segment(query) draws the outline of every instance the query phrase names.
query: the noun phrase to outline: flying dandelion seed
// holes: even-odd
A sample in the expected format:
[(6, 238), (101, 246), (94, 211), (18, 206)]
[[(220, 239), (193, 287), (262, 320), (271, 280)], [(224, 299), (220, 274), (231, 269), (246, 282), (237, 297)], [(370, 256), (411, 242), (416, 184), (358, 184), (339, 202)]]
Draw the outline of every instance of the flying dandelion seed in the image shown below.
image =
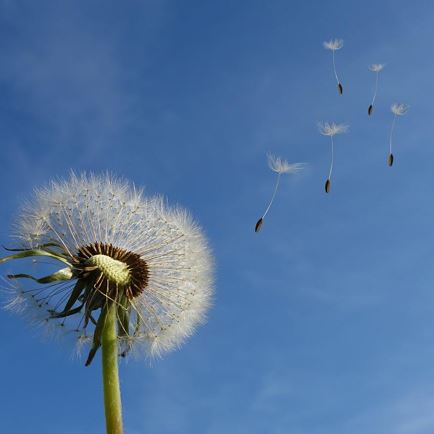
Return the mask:
[(408, 111), (409, 107), (409, 106), (405, 104), (401, 104), (395, 103), (391, 105), (391, 111), (394, 115), (390, 132), (389, 141), (389, 153), (387, 162), (390, 167), (393, 165), (394, 161), (394, 156), (392, 152), (392, 143), (393, 133), (395, 125), (396, 119), (398, 116), (402, 116)]
[(343, 47), (343, 40), (341, 39), (331, 39), (333, 40), (323, 42), (323, 45), (325, 49), (330, 50), (332, 51), (333, 69), (336, 81), (339, 94), (343, 95), (343, 87), (338, 77), (335, 61), (335, 52)]
[(298, 172), (303, 169), (304, 165), (303, 163), (299, 163), (289, 164), (287, 161), (269, 154), (267, 157), (268, 159), (268, 165), (271, 170), (277, 173), (277, 177), (275, 187), (273, 192), (272, 197), (265, 211), (262, 216), (257, 222), (255, 226), (255, 232), (260, 232), (265, 217), (269, 211), (275, 198), (280, 182), (280, 178), (282, 174), (294, 174)]
[(335, 135), (347, 132), (349, 126), (344, 124), (340, 124), (324, 122), (324, 123), (320, 122), (318, 125), (319, 130), (322, 135), (329, 136), (331, 140), (331, 160), (328, 178), (325, 183), (325, 193), (329, 193), (331, 189), (331, 177), (333, 169), (334, 161), (334, 140), (333, 138)]
[(372, 64), (368, 67), (370, 71), (375, 72), (376, 76), (375, 85), (374, 95), (373, 96), (372, 101), (368, 108), (368, 113), (369, 117), (372, 114), (377, 93), (378, 88), (379, 72), (380, 72), (384, 69), (385, 65), (386, 64)]
[[(91, 363), (98, 349), (102, 347), (103, 376), (107, 434), (122, 434), (122, 422), (117, 359), (118, 355), (125, 356), (132, 350), (142, 349), (149, 356), (159, 355), (181, 345), (204, 319), (212, 294), (212, 261), (210, 252), (202, 232), (186, 211), (180, 208), (169, 208), (161, 197), (146, 198), (130, 184), (110, 176), (76, 175), (72, 174), (68, 180), (51, 183), (47, 188), (37, 191), (34, 202), (23, 210), (18, 220), (16, 236), (21, 243), (11, 255), (0, 259), (0, 263), (21, 258), (32, 258), (39, 262), (49, 259), (55, 264), (61, 264), (61, 268), (50, 275), (40, 278), (27, 274), (8, 275), (12, 282), (10, 308), (24, 312), (47, 327), (58, 324), (59, 328), (76, 334), (79, 344), (88, 343), (90, 347), (85, 366)], [(33, 281), (32, 287), (23, 287), (18, 283), (22, 281)]]

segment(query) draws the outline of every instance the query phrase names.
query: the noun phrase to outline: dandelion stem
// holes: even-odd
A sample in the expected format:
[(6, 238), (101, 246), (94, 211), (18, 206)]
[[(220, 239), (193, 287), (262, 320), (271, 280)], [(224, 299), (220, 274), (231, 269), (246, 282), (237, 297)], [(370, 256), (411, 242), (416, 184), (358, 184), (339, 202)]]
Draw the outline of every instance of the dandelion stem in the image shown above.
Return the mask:
[(118, 348), (117, 339), (116, 316), (116, 303), (108, 302), (105, 307), (105, 322), (101, 338), (102, 350), (102, 364), (104, 392), (104, 399), (107, 434), (123, 434), (121, 401), (118, 366)]

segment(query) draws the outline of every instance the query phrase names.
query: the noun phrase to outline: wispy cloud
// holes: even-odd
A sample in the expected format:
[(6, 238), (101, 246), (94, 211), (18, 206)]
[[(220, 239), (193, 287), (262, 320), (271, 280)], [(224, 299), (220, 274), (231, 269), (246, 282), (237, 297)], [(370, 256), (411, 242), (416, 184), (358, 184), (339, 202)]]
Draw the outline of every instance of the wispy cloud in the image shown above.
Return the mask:
[[(63, 8), (48, 7), (43, 20), (28, 20), (24, 31), (3, 53), (0, 72), (0, 81), (12, 94), (14, 105), (11, 109), (17, 116), (24, 117), (34, 124), (39, 135), (30, 139), (17, 130), (16, 140), (26, 144), (29, 150), (39, 142), (41, 151), (38, 156), (44, 165), (56, 164), (68, 155), (74, 155), (74, 164), (79, 165), (88, 165), (101, 157), (101, 150), (108, 151), (115, 146), (127, 146), (127, 139), (132, 126), (140, 121), (140, 108), (143, 103), (137, 93), (133, 83), (137, 84), (140, 79), (139, 75), (147, 58), (128, 57), (133, 55), (114, 26), (113, 29), (101, 27), (89, 17), (81, 15), (81, 5), (65, 4)], [(148, 1), (146, 7), (154, 14), (155, 22), (151, 28), (158, 32), (158, 22), (164, 20), (165, 1), (158, 5)], [(8, 13), (3, 19), (13, 21), (22, 13), (21, 8), (15, 8), (11, 5), (4, 6)], [(138, 16), (147, 11), (141, 6), (137, 11)]]
[(350, 431), (355, 434), (364, 434), (368, 432), (375, 434), (431, 434), (434, 430), (434, 393), (429, 391), (424, 387), (417, 389), (401, 389), (397, 391), (397, 396), (374, 406), (351, 419), (344, 424), (341, 429), (335, 432), (343, 434)]

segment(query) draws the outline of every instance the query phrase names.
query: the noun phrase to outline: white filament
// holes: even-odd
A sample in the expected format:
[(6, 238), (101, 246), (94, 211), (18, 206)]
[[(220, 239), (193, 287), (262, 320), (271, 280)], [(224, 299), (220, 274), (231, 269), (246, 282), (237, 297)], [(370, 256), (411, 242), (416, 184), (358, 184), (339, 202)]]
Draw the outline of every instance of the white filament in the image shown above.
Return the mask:
[(269, 211), (276, 195), (279, 185), (281, 174), (282, 173), (278, 173), (277, 179), (272, 197), (262, 217), (262, 218), (266, 218), (265, 217)]
[(330, 136), (331, 140), (331, 161), (329, 173), (328, 179), (330, 180), (331, 178), (333, 168), (334, 160), (334, 143), (333, 136)]
[(377, 94), (378, 86), (379, 76), (379, 72), (376, 72), (376, 76), (375, 89), (371, 105), (374, 106), (374, 104)]
[(335, 50), (332, 50), (333, 67), (335, 77), (338, 85), (339, 85), (340, 82), (337, 74), (335, 62)]
[(392, 153), (392, 138), (395, 124), (396, 118), (396, 113), (393, 118), (392, 124), (390, 132), (389, 143), (389, 151), (391, 155)]

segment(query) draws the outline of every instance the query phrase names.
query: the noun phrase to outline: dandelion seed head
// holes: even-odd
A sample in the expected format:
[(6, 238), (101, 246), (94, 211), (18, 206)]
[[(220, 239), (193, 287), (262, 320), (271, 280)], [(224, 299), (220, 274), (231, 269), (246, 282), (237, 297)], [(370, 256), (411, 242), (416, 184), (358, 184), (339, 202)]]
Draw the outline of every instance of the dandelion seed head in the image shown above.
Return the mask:
[(385, 66), (385, 64), (373, 64), (369, 65), (369, 70), (373, 72), (379, 72), (383, 70)]
[(401, 103), (395, 103), (391, 105), (391, 112), (398, 116), (403, 116), (408, 111), (409, 107), (408, 105)]
[(267, 156), (269, 168), (273, 171), (280, 174), (289, 173), (294, 174), (300, 171), (304, 168), (304, 163), (295, 163), (291, 164), (287, 161), (279, 157), (277, 157), (269, 153)]
[[(24, 206), (18, 219), (14, 234), (23, 250), (38, 249), (53, 253), (72, 266), (72, 278), (68, 280), (66, 273), (62, 280), (49, 285), (30, 285), (30, 289), (14, 284), (9, 288), (11, 309), (23, 311), (39, 324), (47, 328), (55, 326), (76, 335), (80, 347), (92, 340), (96, 322), (105, 302), (117, 303), (119, 346), (121, 352), (131, 349), (142, 349), (147, 356), (156, 356), (180, 346), (205, 319), (213, 295), (213, 263), (212, 256), (203, 232), (187, 211), (179, 207), (170, 207), (162, 197), (147, 197), (129, 183), (109, 175), (71, 175), (68, 179), (51, 182), (47, 187), (36, 191), (34, 200)], [(73, 296), (80, 282), (85, 286), (78, 297)], [(68, 312), (64, 311), (67, 299), (74, 301)]]
[(329, 136), (333, 136), (347, 132), (349, 128), (349, 126), (345, 124), (337, 124), (333, 122), (329, 123), (330, 122), (319, 122), (318, 125), (319, 130), (322, 135)]
[(324, 48), (330, 50), (335, 51), (341, 49), (343, 46), (344, 41), (341, 39), (332, 39), (329, 41), (324, 41), (323, 44)]

